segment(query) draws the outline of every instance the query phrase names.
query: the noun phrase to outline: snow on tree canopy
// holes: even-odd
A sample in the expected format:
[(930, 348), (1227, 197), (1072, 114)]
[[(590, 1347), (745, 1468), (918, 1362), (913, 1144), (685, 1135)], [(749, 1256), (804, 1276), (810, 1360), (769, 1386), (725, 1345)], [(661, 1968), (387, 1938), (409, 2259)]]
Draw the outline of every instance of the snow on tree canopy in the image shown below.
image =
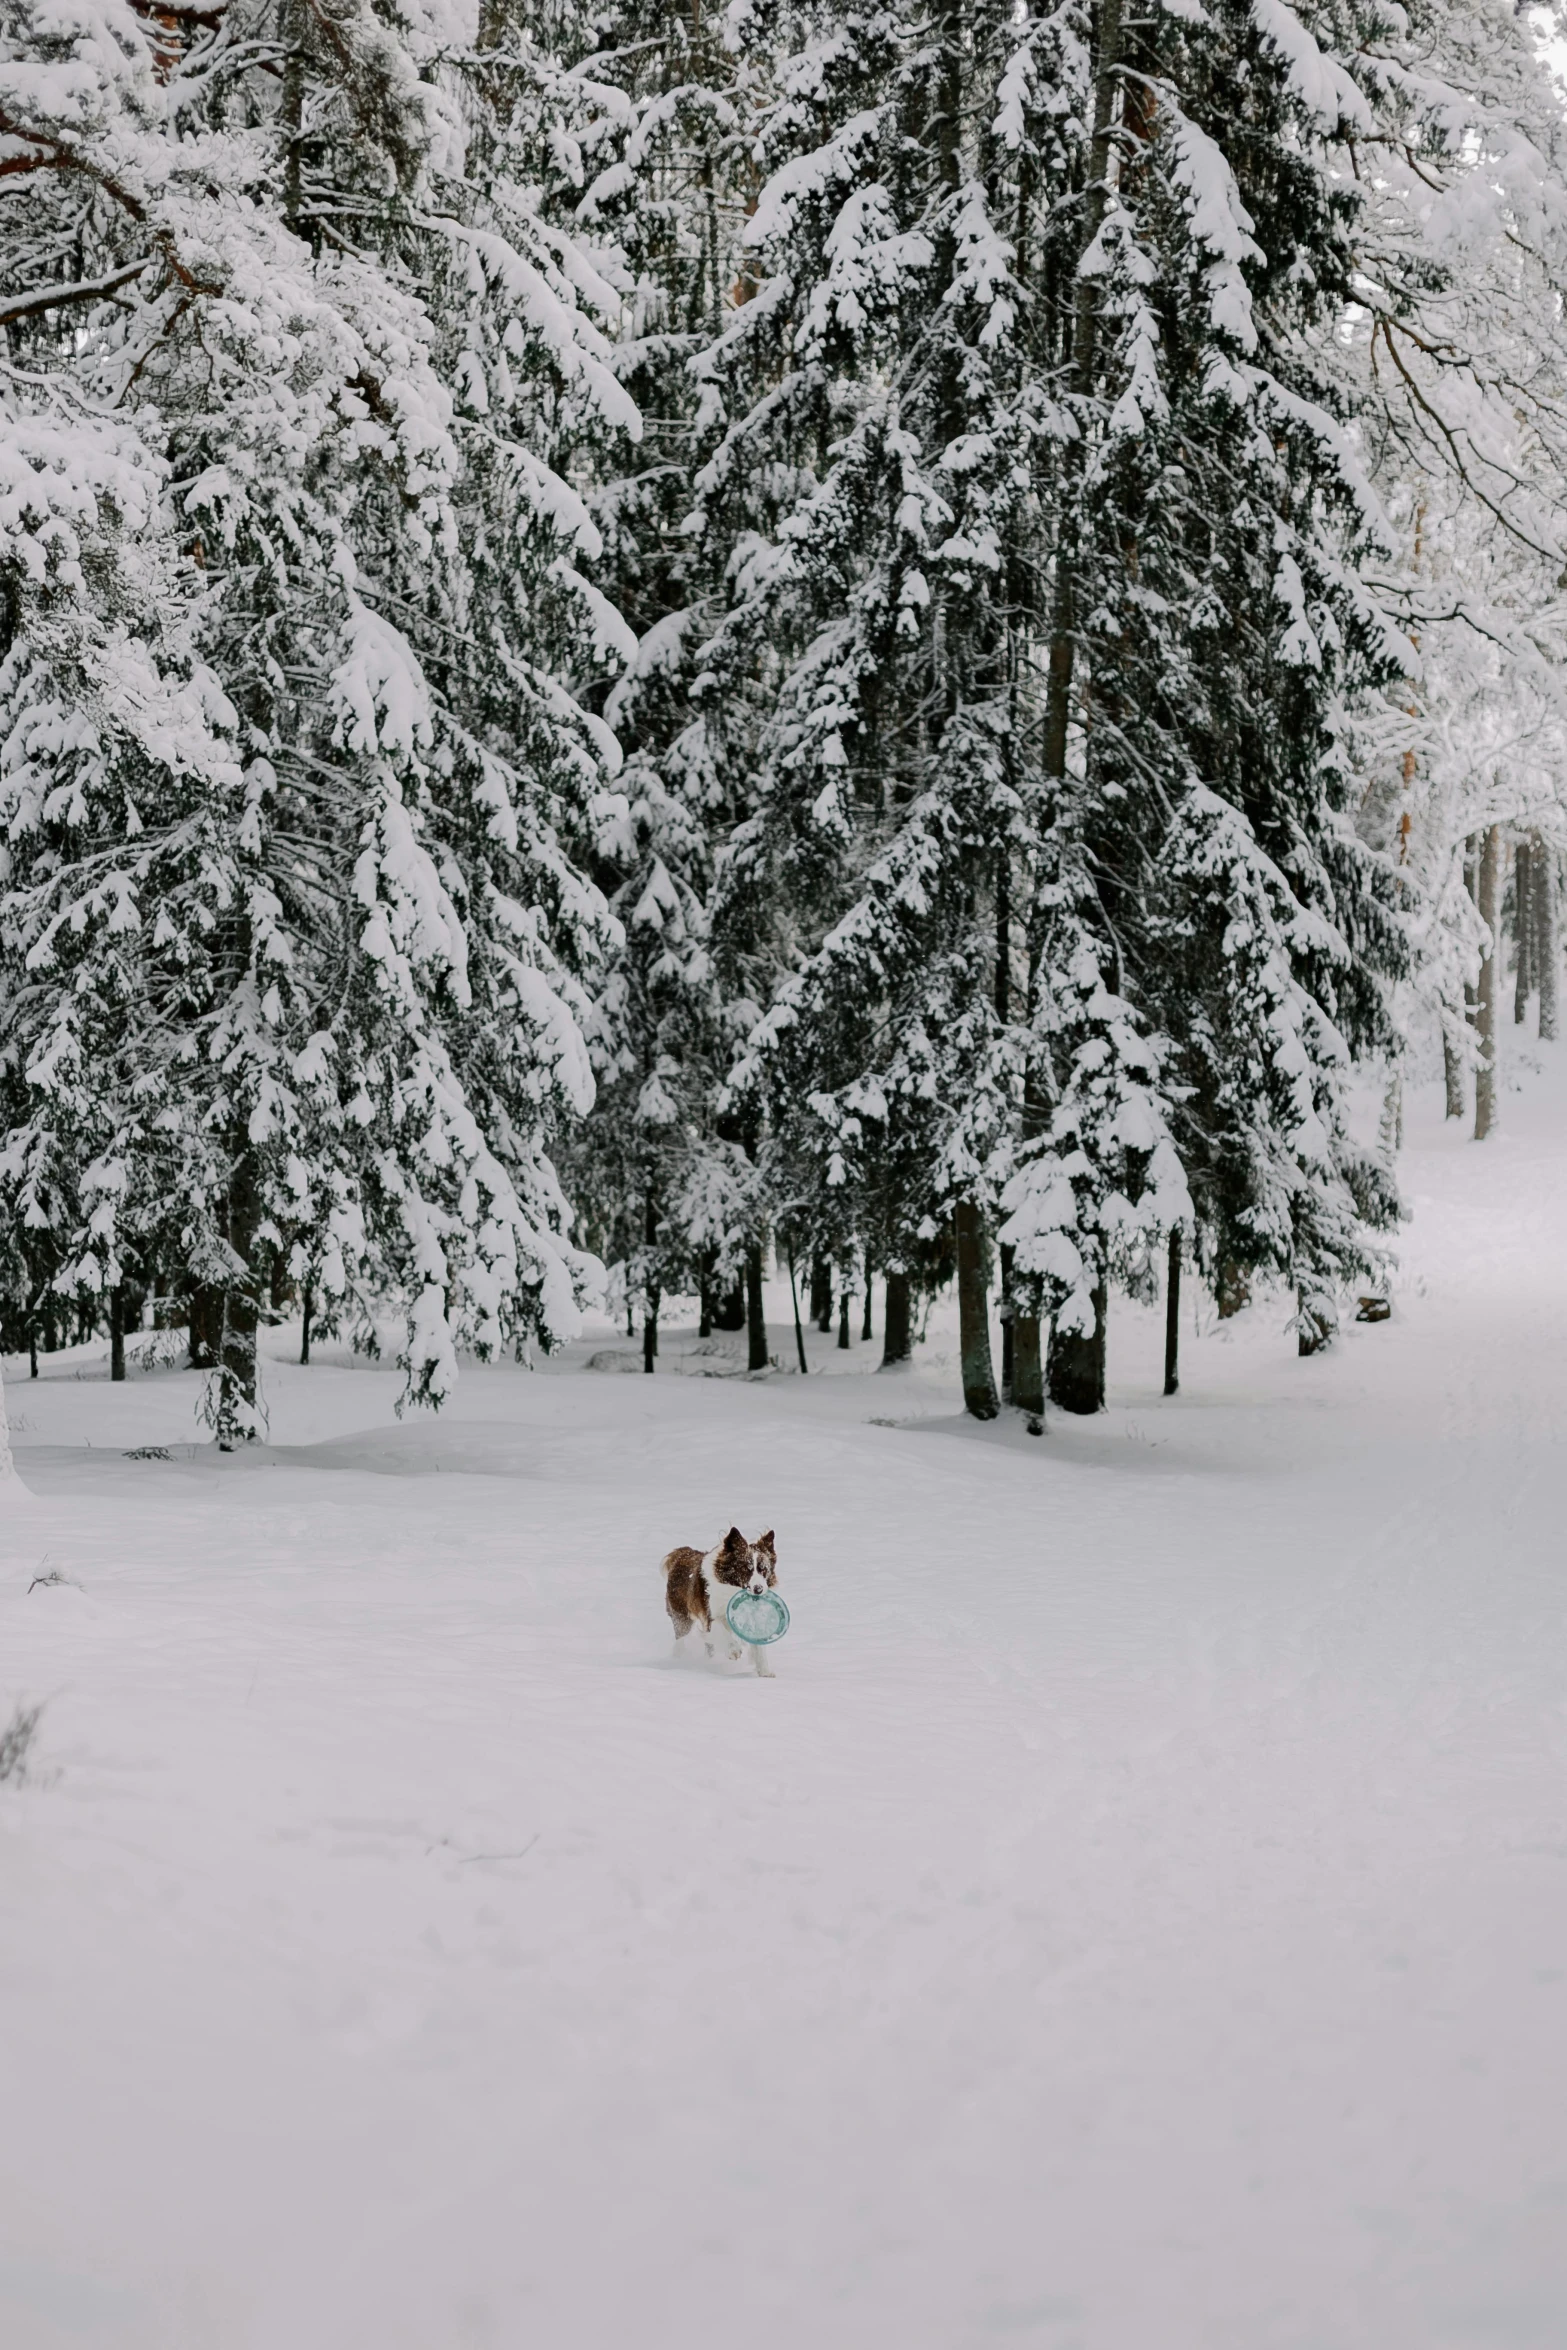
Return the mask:
[[(156, 11), (143, 0), (17, 0), (0, 35), (0, 1193), (9, 1342), (168, 1299), (207, 1368), (221, 1441), (260, 1431), (256, 1321), (283, 1312), (367, 1343), (392, 1307), (409, 1397), (438, 1403), (462, 1358), (569, 1333), (606, 1260), (653, 1370), (663, 1299), (685, 1291), (768, 1364), (761, 1277), (770, 1248), (831, 1301), (882, 1277), (904, 1351), (921, 1298), (957, 1279), (969, 1408), (996, 1410), (989, 1309), (999, 1288), (1014, 1401), (1099, 1408), (1111, 1287), (1150, 1295), (1164, 1251), (1232, 1303), (1254, 1274), (1282, 1285), (1313, 1348), (1388, 1247), (1401, 1053), (1440, 1034), (1450, 1097), (1496, 1059), (1465, 1007), (1514, 936), (1517, 1000), (1554, 1025), (1567, 491), (1567, 208), (1560, 104), (1533, 23), (1491, 0), (1421, 0), (1394, 12), (1267, 0), (1020, 11), (1012, 0), (700, 9), (241, 0)], [(1386, 1102), (1379, 1140), (1354, 1133), (1351, 1089), (1371, 1070)]]
[[(580, 867), (613, 743), (577, 695), (631, 649), (608, 601), (564, 558), (594, 532), (558, 457), (638, 430), (609, 360), (620, 295), (586, 241), (543, 216), (537, 199), (587, 102), (521, 26), (439, 9), (323, 16), (281, 0), (155, 20), (122, 0), (14, 12), (0, 73), (8, 161), (0, 229), (23, 294), (13, 318), (0, 508), (9, 603), (0, 710), (6, 897), (4, 1027), (9, 1130), (0, 1176), (22, 1225), (27, 1287), (137, 1288), (165, 1276), (216, 1301), (214, 1420), (225, 1442), (260, 1426), (253, 1335), (263, 1292), (306, 1291), (318, 1320), (364, 1329), (387, 1286), (407, 1297), (407, 1392), (434, 1402), (450, 1387), (457, 1351), (567, 1335), (593, 1278), (548, 1158), (552, 1129), (589, 1097), (583, 1024), (615, 923)], [(94, 1213), (77, 1169), (114, 1155), (132, 1174)]]

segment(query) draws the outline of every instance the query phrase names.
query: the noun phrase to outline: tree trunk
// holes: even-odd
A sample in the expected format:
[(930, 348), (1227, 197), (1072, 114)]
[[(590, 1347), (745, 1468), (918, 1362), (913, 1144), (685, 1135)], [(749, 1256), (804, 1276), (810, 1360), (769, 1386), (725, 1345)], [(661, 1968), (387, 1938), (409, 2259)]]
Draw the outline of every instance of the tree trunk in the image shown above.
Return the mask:
[(310, 1345), (313, 1314), (313, 1291), (311, 1283), (307, 1278), (302, 1289), (302, 1324), (300, 1360), (301, 1366), (308, 1366), (310, 1361)]
[(1478, 1039), (1475, 1139), (1486, 1139), (1494, 1129), (1497, 1121), (1497, 1082), (1499, 946), (1502, 847), (1501, 827), (1492, 825), (1485, 835), (1479, 866), (1478, 899), (1480, 918), (1489, 933), (1477, 989), (1476, 1020)]
[(247, 1148), (241, 1148), (234, 1163), (225, 1204), (225, 1240), (240, 1262), (241, 1270), (232, 1276), (222, 1291), (222, 1315), (217, 1354), (218, 1387), (215, 1400), (214, 1425), (220, 1449), (231, 1450), (236, 1441), (251, 1441), (260, 1434), (257, 1346), (258, 1300), (253, 1264), (260, 1207), (255, 1164)]
[(1389, 1077), (1384, 1096), (1383, 1108), (1379, 1128), (1379, 1140), (1384, 1153), (1390, 1157), (1395, 1156), (1402, 1150), (1404, 1135), (1402, 1071), (1395, 1069)]
[(1219, 1319), (1232, 1318), (1250, 1303), (1249, 1274), (1232, 1259), (1226, 1259), (1220, 1265), (1216, 1300)]
[(734, 1286), (720, 1297), (713, 1311), (714, 1326), (720, 1331), (730, 1333), (739, 1331), (746, 1326), (746, 1302), (743, 1282), (737, 1281)]
[(819, 1255), (812, 1258), (809, 1317), (820, 1332), (830, 1332), (832, 1309), (832, 1285), (830, 1268), (826, 1260)]
[(848, 1351), (851, 1347), (850, 1324), (850, 1293), (845, 1288), (839, 1292), (839, 1312), (837, 1345), (839, 1350)]
[(960, 1321), (960, 1353), (964, 1408), (979, 1420), (995, 1419), (999, 1410), (992, 1365), (984, 1257), (984, 1238), (980, 1211), (974, 1203), (966, 1201), (955, 1206), (954, 1217)]
[(1043, 1418), (1045, 1403), (1040, 1321), (1037, 1315), (1018, 1313), (1013, 1317), (1013, 1368), (1012, 1401), (1017, 1408), (1037, 1418)]
[(643, 1366), (645, 1374), (652, 1375), (658, 1350), (658, 1319), (661, 1300), (659, 1288), (652, 1275), (651, 1269), (658, 1228), (658, 1210), (651, 1190), (645, 1197), (644, 1212), (644, 1246), (648, 1252), (647, 1263), (649, 1269), (644, 1273)]
[[(1095, 17), (1094, 114), (1086, 196), (1081, 218), (1082, 251), (1084, 255), (1102, 227), (1109, 196), (1109, 177), (1115, 145), (1115, 117), (1121, 87), (1119, 70), (1122, 40), (1122, 0), (1102, 0)], [(1066, 775), (1076, 624), (1070, 551), (1059, 542), (1055, 551), (1055, 580), (1042, 741), (1042, 766), (1047, 777), (1058, 781)], [(1072, 338), (1072, 366), (1077, 388), (1086, 395), (1092, 388), (1099, 286), (1097, 278), (1078, 275)]]
[(1003, 1244), (999, 1250), (1002, 1324), (1002, 1357), (1001, 1386), (1003, 1401), (1012, 1402), (1016, 1376), (1014, 1313), (1011, 1294), (1013, 1263), (1016, 1251), (1010, 1244)]
[[(1463, 1118), (1466, 1108), (1463, 1062), (1461, 1055), (1444, 1019), (1443, 1028), (1443, 1050), (1446, 1114), (1447, 1119)], [(1542, 1020), (1544, 999), (1542, 993)]]
[(1515, 854), (1514, 904), (1515, 982), (1514, 991), (1514, 1023), (1521, 1026), (1526, 1021), (1529, 999), (1533, 991), (1532, 855), (1528, 842), (1519, 842)]
[(714, 1252), (710, 1250), (702, 1258), (699, 1277), (699, 1339), (707, 1339), (712, 1333), (712, 1273)]
[(1083, 1417), (1103, 1411), (1105, 1401), (1107, 1334), (1107, 1290), (1102, 1280), (1093, 1291), (1094, 1327), (1090, 1333), (1066, 1333), (1053, 1328), (1048, 1352), (1047, 1383), (1049, 1400), (1059, 1408)]
[(788, 1267), (794, 1328), (797, 1347), (798, 1366), (801, 1375), (808, 1375), (809, 1366), (803, 1336), (794, 1255), (791, 1247), (788, 1257)]
[[(1479, 836), (1472, 836), (1466, 844), (1463, 865), (1464, 887), (1478, 910), (1479, 899), (1479, 855), (1474, 843)], [(1472, 1034), (1478, 1031), (1478, 991), (1474, 982), (1466, 977), (1463, 983), (1463, 997), (1465, 1020)]]
[(746, 1288), (748, 1347), (748, 1370), (753, 1373), (768, 1370), (769, 1363), (763, 1292), (762, 1253), (759, 1244), (748, 1252), (746, 1263)]
[(865, 1257), (865, 1286), (861, 1330), (860, 1334), (862, 1343), (871, 1342), (873, 1335), (872, 1306), (873, 1280), (873, 1268), (869, 1249)]
[(39, 1377), (38, 1360), (37, 1326), (35, 1321), (29, 1324), (29, 1377), (35, 1380)]
[(1558, 1031), (1558, 990), (1559, 952), (1557, 936), (1557, 897), (1556, 852), (1554, 846), (1540, 842), (1530, 862), (1535, 881), (1537, 981), (1539, 994), (1539, 1035), (1542, 1041), (1555, 1041)]
[(117, 1287), (109, 1295), (110, 1348), (110, 1382), (124, 1382), (126, 1377), (125, 1336), (125, 1304), (123, 1287)]
[(1179, 1322), (1182, 1263), (1182, 1235), (1177, 1227), (1169, 1234), (1168, 1251), (1164, 1377), (1163, 1393), (1168, 1397), (1178, 1393)]
[(205, 1371), (217, 1368), (219, 1343), (223, 1318), (223, 1291), (212, 1284), (199, 1284), (191, 1294), (188, 1316), (188, 1359), (191, 1368)]
[(1333, 1335), (1333, 1326), (1320, 1309), (1313, 1305), (1308, 1305), (1305, 1290), (1297, 1290), (1298, 1322), (1298, 1355), (1306, 1358), (1326, 1349)]
[(286, 136), (284, 174), (284, 213), (289, 229), (296, 231), (301, 207), (304, 93), (304, 10), (297, 0), (290, 0), (284, 15), (284, 34), (287, 44), (282, 73), (280, 114)]
[(894, 1367), (911, 1359), (910, 1277), (906, 1271), (888, 1270), (885, 1283), (884, 1342), (881, 1368)]

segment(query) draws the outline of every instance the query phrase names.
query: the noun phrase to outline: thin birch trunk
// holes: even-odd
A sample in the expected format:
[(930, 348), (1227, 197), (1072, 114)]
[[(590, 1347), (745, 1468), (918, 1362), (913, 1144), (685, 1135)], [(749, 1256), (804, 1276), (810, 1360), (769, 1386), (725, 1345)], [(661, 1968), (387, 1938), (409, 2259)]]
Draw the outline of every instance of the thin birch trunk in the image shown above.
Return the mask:
[(1501, 882), (1503, 845), (1501, 827), (1493, 824), (1485, 834), (1478, 872), (1478, 909), (1488, 935), (1477, 988), (1476, 1019), (1478, 1046), (1476, 1077), (1476, 1106), (1475, 1139), (1486, 1139), (1494, 1129), (1497, 1121), (1498, 982)]
[(1465, 1114), (1466, 1106), (1463, 1061), (1462, 1056), (1451, 1032), (1448, 1019), (1444, 1012), (1442, 1036), (1445, 1092), (1445, 1114), (1448, 1119), (1461, 1119)]
[(1539, 1035), (1542, 1041), (1555, 1041), (1558, 1031), (1559, 944), (1557, 934), (1557, 890), (1556, 851), (1553, 845), (1541, 843), (1533, 860), (1536, 879), (1536, 921), (1539, 1003)]
[(1521, 1026), (1526, 1021), (1529, 1001), (1534, 989), (1533, 966), (1533, 905), (1532, 900), (1533, 856), (1528, 842), (1519, 842), (1515, 855), (1515, 960), (1514, 1023)]
[(999, 1249), (1002, 1323), (1002, 1363), (1001, 1380), (1003, 1401), (1012, 1401), (1016, 1376), (1016, 1360), (1015, 1313), (1011, 1294), (1015, 1249), (1004, 1243)]
[(1402, 1072), (1396, 1068), (1389, 1077), (1385, 1091), (1379, 1130), (1379, 1137), (1382, 1149), (1390, 1157), (1395, 1156), (1403, 1147), (1404, 1128)]

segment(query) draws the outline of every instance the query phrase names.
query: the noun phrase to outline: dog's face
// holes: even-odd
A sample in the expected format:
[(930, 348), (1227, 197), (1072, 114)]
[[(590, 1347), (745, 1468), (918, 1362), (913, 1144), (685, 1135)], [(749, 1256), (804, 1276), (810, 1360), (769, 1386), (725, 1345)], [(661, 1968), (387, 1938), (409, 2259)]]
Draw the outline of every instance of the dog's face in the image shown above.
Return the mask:
[(774, 1533), (770, 1529), (753, 1543), (747, 1541), (736, 1527), (731, 1527), (719, 1551), (714, 1570), (718, 1580), (727, 1585), (758, 1592), (774, 1587), (777, 1579)]

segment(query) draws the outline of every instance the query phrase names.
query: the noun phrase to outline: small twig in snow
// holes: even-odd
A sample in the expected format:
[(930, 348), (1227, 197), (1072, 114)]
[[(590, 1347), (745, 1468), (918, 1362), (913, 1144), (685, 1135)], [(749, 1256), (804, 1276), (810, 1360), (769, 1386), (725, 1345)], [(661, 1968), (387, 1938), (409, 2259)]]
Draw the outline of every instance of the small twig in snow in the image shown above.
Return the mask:
[(528, 1844), (516, 1852), (484, 1853), (462, 1856), (457, 1865), (468, 1865), (473, 1862), (518, 1860), (525, 1856), (538, 1841), (542, 1831), (538, 1831)]
[(28, 1777), (26, 1759), (41, 1718), (44, 1705), (40, 1704), (30, 1707), (16, 1705), (8, 1724), (0, 1729), (0, 1785), (8, 1781), (23, 1785)]

